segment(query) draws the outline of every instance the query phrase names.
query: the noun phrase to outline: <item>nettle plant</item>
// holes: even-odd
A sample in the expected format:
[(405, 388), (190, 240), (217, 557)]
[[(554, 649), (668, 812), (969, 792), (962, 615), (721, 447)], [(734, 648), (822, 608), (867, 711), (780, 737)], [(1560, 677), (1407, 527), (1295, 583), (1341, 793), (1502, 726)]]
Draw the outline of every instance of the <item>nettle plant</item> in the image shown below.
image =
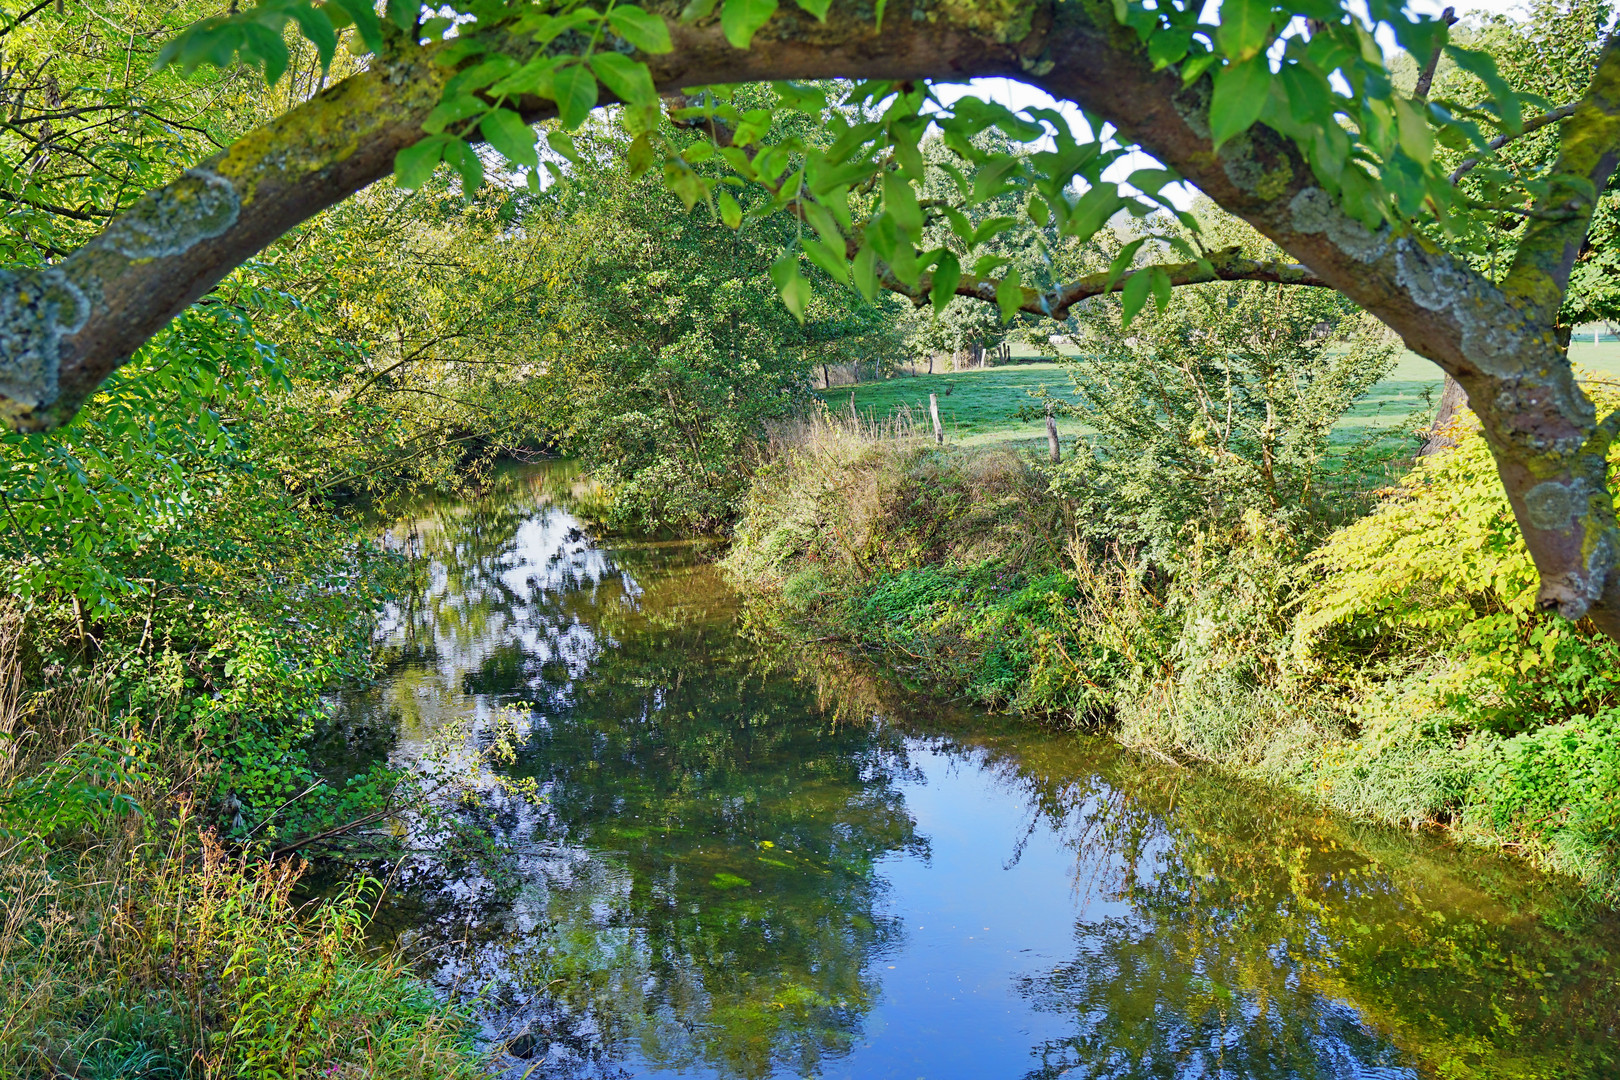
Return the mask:
[[(632, 136), (626, 167), (660, 171), (672, 190), (738, 228), (767, 213), (798, 218), (797, 242), (773, 268), (785, 304), (802, 314), (811, 288), (802, 259), (870, 294), (881, 287), (941, 306), (956, 294), (1059, 319), (1081, 298), (1119, 290), (1129, 314), (1187, 284), (1239, 278), (1335, 288), (1374, 314), (1466, 388), (1541, 579), (1538, 603), (1620, 635), (1620, 535), (1607, 486), (1605, 452), (1620, 418), (1599, 419), (1566, 360), (1565, 293), (1620, 150), (1620, 52), (1605, 8), (1589, 48), (1590, 76), (1580, 100), (1555, 104), (1514, 93), (1488, 56), (1451, 42), (1449, 18), (1422, 17), (1386, 0), (1353, 6), (1326, 0), (1223, 0), (1217, 23), (1204, 22), (1202, 0), (916, 0), (912, 3), (748, 0), (592, 5), (524, 0), (387, 1), (381, 13), (366, 0), (271, 0), (193, 25), (164, 54), (177, 65), (256, 63), (273, 82), (284, 67), (291, 26), (328, 59), (341, 44), (365, 57), (364, 68), (155, 191), (89, 244), (43, 269), (9, 272), (0, 285), (0, 383), (6, 419), (19, 428), (58, 425), (144, 340), (241, 261), (291, 227), (390, 172), (410, 186), (447, 161), (473, 190), (496, 154), (538, 184), (543, 167), (567, 175), (571, 130), (595, 107), (616, 103)], [(1172, 235), (1127, 244), (1107, 270), (1068, 281), (1019, 271), (980, 250), (1018, 217), (968, 215), (977, 204), (1011, 198), (1047, 244), (1089, 238), (1122, 211), (1142, 216), (1161, 208), (1195, 229), (1164, 192), (1184, 180), (1260, 230), (1298, 263), (1267, 262)], [(1017, 112), (970, 94), (946, 104), (935, 85), (980, 76), (1014, 77), (1082, 110), (1082, 126), (1049, 109)], [(1528, 167), (1494, 168), (1492, 155), (1526, 132), (1557, 124), (1555, 148)], [(1469, 100), (1426, 100), (1439, 62), (1472, 74)], [(772, 81), (774, 107), (741, 108), (730, 87)], [(1135, 149), (1162, 163), (1117, 179), (1113, 168)], [(1414, 88), (1399, 87), (1390, 70), (1403, 52), (1419, 72)], [(950, 177), (945, 197), (918, 197), (932, 168)], [(790, 137), (786, 111), (811, 116), (810, 136)], [(934, 131), (951, 153), (925, 161), (921, 143)], [(745, 215), (733, 191), (745, 185), (764, 190)], [(925, 227), (948, 224), (947, 243), (923, 247)], [(531, 124), (556, 119), (543, 151)], [(1012, 147), (973, 137), (993, 127)], [(841, 78), (837, 91), (805, 81)]]

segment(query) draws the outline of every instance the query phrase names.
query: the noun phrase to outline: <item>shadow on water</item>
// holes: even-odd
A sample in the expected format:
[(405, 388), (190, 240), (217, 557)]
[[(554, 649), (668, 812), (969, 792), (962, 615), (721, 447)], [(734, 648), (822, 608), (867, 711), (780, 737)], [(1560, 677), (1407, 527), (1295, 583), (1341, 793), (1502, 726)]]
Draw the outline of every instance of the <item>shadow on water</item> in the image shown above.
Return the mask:
[(329, 757), (335, 770), (379, 754), (412, 764), (445, 729), (485, 743), (513, 716), (515, 753), (500, 769), (510, 781), (533, 780), (538, 799), (490, 786), (473, 805), (449, 806), (456, 828), (417, 831), (380, 929), (411, 944), (445, 992), (474, 1000), (507, 1076), (1138, 1077), (1595, 1077), (1616, 1075), (1615, 922), (1514, 863), (1407, 834), (1353, 824), (1248, 785), (1134, 758), (1105, 741), (915, 700), (847, 657), (790, 647), (755, 629), (700, 547), (678, 544), (595, 545), (568, 508), (582, 491), (567, 465), (513, 469), (477, 499), (424, 501), (390, 536), (419, 553), (419, 589), (390, 613), (382, 638), (389, 672), (377, 690), (345, 699)]

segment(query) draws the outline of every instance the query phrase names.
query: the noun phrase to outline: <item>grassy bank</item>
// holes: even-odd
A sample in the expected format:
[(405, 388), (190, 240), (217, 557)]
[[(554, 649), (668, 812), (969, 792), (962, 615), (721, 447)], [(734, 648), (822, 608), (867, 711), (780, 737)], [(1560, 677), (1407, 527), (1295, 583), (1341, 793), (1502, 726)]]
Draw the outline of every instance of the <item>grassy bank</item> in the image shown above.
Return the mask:
[(1105, 725), (1121, 742), (1162, 757), (1201, 762), (1306, 793), (1340, 811), (1389, 823), (1442, 828), (1473, 842), (1501, 847), (1583, 880), (1607, 902), (1620, 898), (1620, 653), (1588, 627), (1534, 612), (1535, 579), (1481, 438), (1465, 431), (1456, 450), (1422, 461), (1401, 482), (1313, 533), (1250, 510), (1228, 521), (1181, 529), (1177, 545), (1122, 542), (1083, 519), (1085, 502), (1056, 498), (1049, 468), (1011, 450), (869, 437), (826, 421), (807, 425), (757, 480), (727, 568), (790, 632), (874, 654), (917, 691), (964, 698), (1062, 723)]

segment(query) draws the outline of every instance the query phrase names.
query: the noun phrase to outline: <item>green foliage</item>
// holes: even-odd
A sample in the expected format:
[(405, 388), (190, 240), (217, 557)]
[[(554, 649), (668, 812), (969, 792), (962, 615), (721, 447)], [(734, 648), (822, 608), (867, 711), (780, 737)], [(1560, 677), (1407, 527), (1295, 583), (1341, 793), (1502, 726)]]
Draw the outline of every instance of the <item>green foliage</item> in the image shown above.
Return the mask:
[[(619, 100), (637, 174), (660, 164), (665, 183), (689, 208), (701, 202), (712, 210), (722, 184), (741, 181), (766, 196), (746, 213), (723, 212), (734, 223), (752, 222), (786, 208), (813, 226), (797, 235), (796, 246), (839, 281), (852, 251), (857, 285), (870, 296), (878, 267), (920, 297), (930, 294), (929, 268), (944, 281), (961, 273), (963, 247), (978, 275), (1005, 265), (967, 211), (1010, 196), (1014, 222), (1025, 217), (1051, 239), (1089, 240), (1118, 212), (1176, 211), (1161, 190), (1175, 176), (1160, 168), (1138, 169), (1127, 178), (1136, 195), (1103, 174), (1132, 150), (1094, 119), (1081, 141), (1061, 114), (1036, 108), (1023, 115), (971, 95), (947, 104), (924, 82), (863, 81), (848, 88), (830, 111), (826, 91), (779, 83), (772, 102), (737, 101), (732, 87), (708, 87), (675, 116), (704, 124), (714, 137), (699, 153), (658, 127), (658, 96), (643, 57), (673, 48), (662, 15), (625, 4), (598, 11), (579, 0), (482, 2), (445, 6), (425, 24), (406, 4), (396, 22), (408, 41), (432, 45), (436, 62), (455, 68), (427, 140), (401, 152), (395, 167), (401, 184), (418, 185), (441, 158), (460, 169), (470, 198), (482, 171), (467, 141), (476, 128), (538, 188), (541, 168), (528, 139), (495, 120), (524, 94), (553, 100), (564, 129), (575, 130), (598, 101), (598, 78)], [(1475, 201), (1451, 183), (1437, 141), (1484, 156), (1492, 133), (1519, 131), (1524, 100), (1544, 104), (1505, 79), (1491, 53), (1448, 40), (1448, 24), (1384, 1), (1356, 11), (1341, 3), (1281, 4), (1249, 0), (1223, 5), (1217, 23), (1203, 23), (1205, 4), (1115, 0), (1111, 14), (1155, 68), (1174, 67), (1188, 85), (1208, 86), (1211, 131), (1217, 146), (1241, 138), (1259, 121), (1292, 140), (1339, 207), (1371, 228), (1388, 221), (1403, 229), (1430, 207), (1442, 231), (1467, 235), (1484, 221), (1476, 209), (1502, 207), (1545, 188), (1547, 169), (1512, 177), (1511, 188)], [(264, 0), (256, 7), (199, 22), (169, 46), (165, 61), (262, 64), (272, 83), (281, 71), (284, 48), (268, 29), (294, 20), (325, 62), (349, 9)], [(1399, 88), (1375, 36), (1384, 29), (1419, 67), (1440, 51), (1485, 90), (1421, 101)], [(779, 11), (777, 0), (723, 0), (718, 23), (731, 46), (744, 50)], [(991, 290), (1006, 321), (1026, 302), (1025, 286), (1048, 287), (1050, 275), (1012, 266)], [(776, 284), (794, 317), (804, 319), (801, 278), (786, 262)], [(766, 132), (798, 112), (817, 117), (820, 138), (793, 132), (764, 143)], [(1151, 290), (1166, 298), (1169, 282), (1150, 274), (1130, 283), (1127, 321)], [(949, 175), (957, 190), (922, 214), (919, 191)], [(715, 2), (689, 3), (680, 19), (694, 23), (715, 18)], [(949, 159), (927, 163), (918, 148), (936, 131)], [(1161, 239), (1194, 261), (1205, 261), (1200, 250), (1169, 230)], [(925, 218), (948, 220), (953, 244), (928, 235)], [(828, 6), (820, 1), (799, 5), (824, 22)], [(987, 146), (981, 136), (993, 129), (1013, 145)], [(703, 159), (723, 163), (726, 173), (692, 169)], [(1309, 35), (1292, 31), (1301, 18), (1312, 21)], [(389, 50), (368, 33), (364, 48)], [(1052, 149), (1023, 151), (1046, 138)], [(949, 290), (931, 289), (941, 307)], [(881, 4), (870, 15), (881, 26)]]
[[(1526, 116), (1579, 101), (1594, 73), (1606, 29), (1613, 24), (1615, 10), (1611, 0), (1576, 0), (1568, 3), (1534, 0), (1524, 18), (1475, 13), (1453, 31), (1458, 40), (1492, 57), (1500, 75), (1531, 107)], [(1434, 155), (1449, 170), (1472, 158), (1479, 161), (1459, 182), (1466, 197), (1493, 206), (1523, 194), (1543, 191), (1559, 155), (1561, 124), (1551, 124), (1512, 140), (1489, 156), (1441, 133)], [(1565, 326), (1620, 316), (1620, 278), (1612, 272), (1620, 237), (1620, 188), (1613, 181), (1597, 201), (1586, 244), (1578, 254), (1559, 320)], [(1495, 277), (1510, 260), (1511, 250), (1523, 234), (1527, 219), (1460, 214), (1452, 225), (1454, 244), (1479, 268)], [(1492, 92), (1492, 85), (1466, 66), (1447, 60), (1436, 71), (1434, 96), (1455, 101), (1472, 101)]]
[[(1327, 290), (1238, 283), (1193, 287), (1169, 312), (1125, 326), (1129, 298), (1095, 298), (1078, 311), (1072, 340), (1080, 355), (1070, 366), (1074, 396), (1046, 399), (1057, 408), (1074, 413), (1092, 435), (1078, 441), (1075, 454), (1054, 472), (1054, 491), (1072, 502), (1083, 534), (1144, 547), (1150, 559), (1171, 566), (1195, 535), (1213, 538), (1238, 531), (1256, 514), (1286, 531), (1292, 543), (1308, 547), (1324, 528), (1352, 512), (1361, 478), (1387, 450), (1378, 446), (1378, 433), (1352, 446), (1335, 445), (1334, 427), (1355, 402), (1394, 367), (1395, 347), (1349, 301)], [(1203, 231), (1262, 244), (1254, 234), (1217, 214)]]
[(1476, 428), (1463, 423), (1454, 449), (1427, 457), (1365, 517), (1337, 532), (1312, 558), (1312, 567), (1320, 576), (1305, 597), (1296, 631), (1299, 653), (1331, 664), (1419, 649), (1455, 654), (1462, 661), (1428, 687), (1429, 701), (1467, 727), (1483, 727), (1509, 734), (1573, 713), (1596, 714), (1620, 702), (1620, 650), (1606, 637), (1535, 608), (1537, 577), (1505, 497), (1501, 494), (1489, 450)]
[[(1620, 712), (1615, 645), (1591, 629), (1534, 610), (1535, 576), (1479, 431), (1460, 424), (1456, 448), (1418, 460), (1399, 485), (1379, 493), (1370, 514), (1335, 529), (1332, 504), (1315, 511), (1304, 482), (1267, 497), (1255, 442), (1228, 441), (1229, 474), (1200, 464), (1202, 481), (1223, 494), (1202, 504), (1147, 470), (1110, 497), (1081, 490), (1062, 504), (1036, 482), (987, 486), (985, 478), (1010, 474), (1006, 452), (971, 453), (818, 428), (805, 433), (757, 475), (727, 568), (751, 592), (769, 597), (767, 618), (869, 649), (918, 689), (1072, 721), (1109, 721), (1116, 739), (1158, 754), (1175, 753), (1290, 786), (1349, 813), (1405, 824), (1442, 823), (1483, 844), (1505, 844), (1589, 883), (1595, 895), (1612, 900), (1620, 837), (1612, 807), (1620, 797), (1613, 733)], [(1111, 432), (1122, 448), (1188, 446), (1171, 377), (1196, 365), (1159, 367), (1145, 348), (1096, 366), (1116, 385), (1136, 370), (1161, 373), (1144, 405), (1105, 402), (1141, 426), (1097, 427), (1087, 465), (1110, 477), (1130, 476), (1131, 459), (1099, 449)], [(1358, 479), (1322, 436), (1320, 409), (1349, 407), (1350, 392), (1332, 381), (1337, 357), (1310, 338), (1311, 318), (1300, 317), (1304, 376), (1289, 392), (1323, 379), (1313, 409), (1284, 409), (1301, 398), (1274, 402), (1272, 412), (1308, 426), (1315, 486)], [(1198, 301), (1134, 324), (1128, 334), (1156, 344)], [(1265, 417), (1266, 387), (1257, 380), (1229, 398), (1233, 416)], [(1085, 539), (1058, 547), (1065, 512)], [(1277, 429), (1271, 460), (1301, 431)], [(1110, 314), (1096, 344), (1125, 333)], [(1253, 316), (1225, 333), (1252, 337)], [(1010, 522), (1045, 522), (1032, 536)]]
[[(884, 345), (890, 331), (886, 307), (831, 288), (818, 270), (807, 276), (794, 255), (784, 262), (776, 256), (787, 235), (781, 220), (758, 223), (743, 233), (692, 217), (651, 179), (632, 179), (604, 164), (623, 149), (623, 139), (610, 131), (591, 129), (577, 140), (580, 158), (568, 180), (537, 201), (524, 226), (539, 247), (549, 309), (540, 315), (550, 359), (535, 383), (562, 446), (580, 458), (609, 492), (612, 524), (700, 532), (717, 530), (733, 518), (747, 484), (750, 456), (767, 422), (781, 418), (806, 402), (808, 360)], [(801, 324), (776, 302), (777, 283), (785, 273), (796, 279), (794, 296), (812, 318)]]

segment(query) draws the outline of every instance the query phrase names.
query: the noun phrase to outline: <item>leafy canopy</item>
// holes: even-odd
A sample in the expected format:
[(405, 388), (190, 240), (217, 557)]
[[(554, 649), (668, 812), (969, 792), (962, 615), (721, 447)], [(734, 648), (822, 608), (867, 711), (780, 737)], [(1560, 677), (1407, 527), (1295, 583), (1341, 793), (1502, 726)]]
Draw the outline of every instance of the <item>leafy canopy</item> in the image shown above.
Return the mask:
[[(473, 144), (482, 140), (538, 190), (543, 172), (574, 156), (570, 135), (600, 101), (619, 100), (632, 173), (656, 171), (689, 208), (704, 202), (715, 217), (735, 227), (787, 209), (804, 224), (772, 273), (783, 302), (801, 319), (809, 292), (799, 255), (870, 297), (884, 284), (945, 304), (965, 275), (999, 275), (989, 290), (1005, 319), (1056, 284), (1038, 269), (1013, 266), (984, 246), (1018, 218), (974, 223), (967, 212), (991, 200), (1012, 198), (1020, 215), (1063, 238), (1088, 239), (1122, 210), (1143, 218), (1158, 209), (1197, 230), (1164, 192), (1179, 177), (1164, 167), (1137, 168), (1120, 183), (1104, 175), (1134, 149), (1098, 116), (1087, 115), (1082, 133), (1053, 109), (1014, 110), (970, 95), (947, 104), (929, 84), (866, 79), (836, 90), (779, 81), (769, 104), (738, 103), (730, 86), (691, 88), (675, 118), (702, 122), (713, 134), (706, 143), (681, 145), (656, 124), (661, 101), (644, 58), (674, 49), (666, 17), (632, 4), (467, 0), (420, 9), (412, 0), (389, 0), (381, 20), (364, 0), (336, 0), (320, 6), (289, 0), (268, 0), (249, 9), (197, 23), (167, 46), (162, 59), (188, 69), (241, 59), (275, 82), (286, 63), (275, 28), (294, 23), (328, 59), (345, 33), (353, 49), (382, 54), (408, 40), (432, 46), (438, 62), (457, 69), (425, 127), (429, 136), (398, 154), (395, 177), (405, 187), (419, 186), (441, 161), (458, 170), (469, 194), (483, 182), (485, 161)], [(1205, 4), (1188, 0), (1114, 0), (1114, 18), (1140, 38), (1157, 68), (1175, 67), (1189, 86), (1211, 75), (1210, 125), (1217, 147), (1262, 122), (1291, 139), (1344, 211), (1370, 227), (1429, 215), (1434, 228), (1453, 233), (1482, 203), (1451, 182), (1436, 145), (1486, 156), (1492, 136), (1521, 129), (1526, 104), (1543, 109), (1547, 102), (1513, 91), (1488, 53), (1449, 41), (1447, 24), (1386, 0), (1355, 8), (1330, 0), (1227, 0), (1216, 23), (1204, 21)], [(1484, 100), (1420, 99), (1399, 87), (1376, 35), (1383, 28), (1420, 68), (1439, 52), (1485, 86)], [(680, 15), (688, 23), (715, 19), (733, 47), (744, 50), (778, 10), (776, 0), (693, 0)], [(521, 116), (522, 100), (536, 97), (554, 102), (562, 125), (542, 149)], [(936, 131), (951, 157), (935, 167), (952, 182), (944, 198), (919, 198), (929, 179), (921, 146)], [(825, 138), (766, 136), (793, 112), (814, 116)], [(1490, 203), (1505, 206), (1546, 188), (1551, 177), (1519, 176)], [(1208, 268), (1201, 246), (1175, 229), (1159, 239)], [(1151, 273), (1132, 292), (1133, 310), (1151, 293), (1168, 296), (1169, 279)], [(924, 237), (934, 222), (946, 223), (966, 255)], [(733, 192), (742, 187), (760, 188), (768, 197), (743, 212)], [(1126, 271), (1140, 248), (1127, 246), (1109, 268), (1115, 277)], [(830, 0), (797, 0), (816, 19), (828, 19)], [(993, 129), (1011, 145), (990, 147), (977, 137)], [(718, 173), (696, 167), (710, 159), (724, 166)], [(880, 30), (886, 5), (871, 12)]]

